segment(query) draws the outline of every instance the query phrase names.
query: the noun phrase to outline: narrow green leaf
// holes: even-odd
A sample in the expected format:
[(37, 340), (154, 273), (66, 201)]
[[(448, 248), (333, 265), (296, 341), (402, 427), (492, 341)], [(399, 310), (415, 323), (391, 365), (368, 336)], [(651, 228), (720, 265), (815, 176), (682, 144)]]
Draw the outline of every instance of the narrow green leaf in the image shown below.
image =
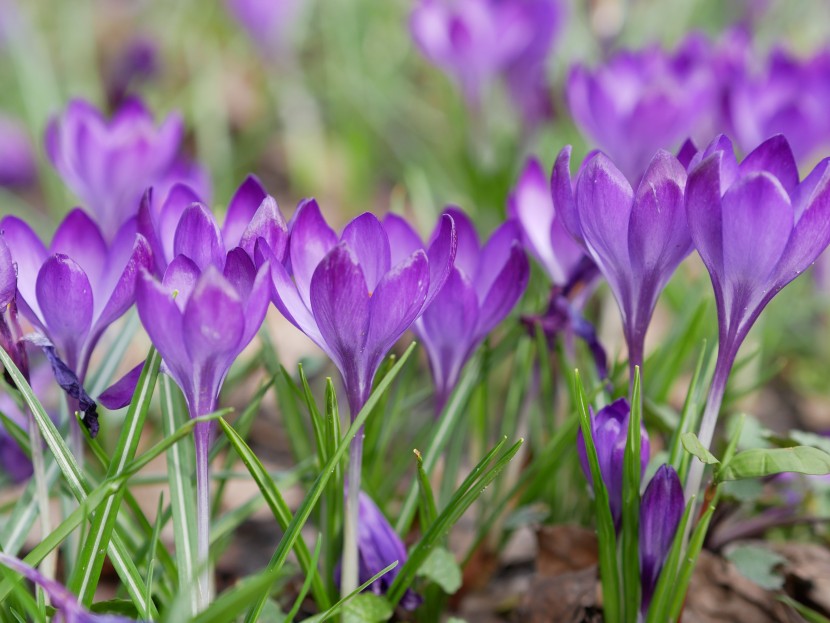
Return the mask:
[(715, 478), (719, 482), (749, 478), (757, 478), (787, 472), (799, 473), (807, 475), (823, 475), (830, 474), (830, 454), (816, 448), (808, 446), (797, 446), (790, 448), (752, 449), (737, 453), (731, 460), (716, 471)]
[(29, 436), (25, 429), (12, 420), (4, 413), (0, 410), (0, 428), (3, 428), (7, 434), (11, 437), (24, 453), (27, 457), (31, 457), (31, 452), (29, 440)]
[[(303, 584), (291, 610), (284, 618), (288, 621), (293, 621), (300, 609), (305, 598), (308, 593), (316, 574), (306, 573)], [(318, 563), (322, 547), (322, 541), (318, 536), (311, 562), (311, 567), (316, 570)], [(324, 607), (318, 604), (318, 607)]]
[[(265, 570), (259, 574), (244, 579), (218, 597), (206, 610), (198, 614), (192, 619), (192, 623), (225, 623), (236, 620), (250, 605), (252, 601), (263, 597), (267, 598), (270, 588), (280, 575), (281, 569)], [(176, 619), (169, 617), (165, 619), (171, 623), (175, 623)]]
[(623, 461), (623, 490), (622, 527), (622, 568), (624, 621), (637, 621), (640, 605), (639, 531), (641, 463), (641, 378), (639, 366), (635, 366), (628, 431)]
[(427, 475), (423, 467), (423, 459), (421, 454), (416, 448), (413, 452), (416, 458), (418, 479), (420, 495), (420, 502), (419, 506), (421, 525), (424, 527), (430, 526), (435, 520), (438, 514), (431, 484)]
[(682, 444), (685, 450), (697, 458), (703, 463), (709, 465), (721, 463), (700, 441), (694, 432), (689, 431), (682, 435)]
[(602, 479), (597, 453), (592, 436), (592, 428), (586, 395), (578, 370), (573, 374), (574, 396), (576, 396), (577, 407), (593, 483), (598, 538), (600, 571), (604, 600), (604, 616), (608, 623), (622, 623), (620, 582), (617, 570), (616, 549), (616, 533), (610, 509), (608, 492)]
[(301, 363), (297, 365), (306, 404), (311, 420), (320, 464), (324, 464), (325, 460), (322, 453), (325, 446), (324, 435), (324, 422), (316, 403), (303, 367)]
[(705, 383), (710, 378), (715, 358), (711, 356), (711, 352), (707, 350), (707, 342), (704, 340), (697, 360), (692, 378), (688, 388), (679, 423), (671, 438), (668, 463), (674, 467), (682, 482), (685, 481), (685, 471), (684, 464), (688, 462), (688, 455), (682, 452), (682, 444), (681, 439), (683, 434), (697, 429), (697, 423), (702, 402)]
[[(148, 552), (147, 575), (145, 582), (147, 588), (146, 601), (148, 604), (152, 602), (152, 590), (154, 578), (155, 557), (155, 553), (160, 540), (160, 535), (163, 523), (164, 495), (162, 491), (159, 496), (159, 500), (156, 513), (156, 521), (154, 525), (152, 537), (149, 543)], [(151, 615), (148, 608), (143, 614), (144, 619), (150, 620)]]
[[(103, 565), (105, 556), (123, 497), (123, 492), (119, 492), (107, 499), (94, 515), (75, 567), (67, 585), (68, 589), (75, 594), (83, 605), (88, 607), (92, 602)], [(142, 370), (134, 395), (129, 406), (114, 455), (115, 459), (110, 465), (107, 475), (107, 479), (113, 479), (121, 474), (130, 461), (134, 458), (154, 390), (161, 362), (161, 357), (155, 348), (151, 347)]]
[[(327, 583), (329, 593), (335, 600), (340, 593), (334, 582), (334, 570), (340, 558), (340, 549), (336, 538), (339, 532), (344, 498), (343, 467), (339, 463), (334, 467), (334, 472), (326, 486), (321, 508), (323, 532), (324, 562), (324, 579)], [(323, 453), (327, 461), (334, 454), (340, 441), (341, 434), (339, 409), (332, 379), (327, 376), (326, 383), (326, 396), (325, 443)]]
[(786, 595), (779, 595), (777, 599), (791, 607), (809, 623), (830, 623), (830, 619), (824, 616), (818, 612), (795, 600)]
[(351, 601), (357, 597), (367, 588), (378, 579), (382, 577), (398, 565), (397, 561), (389, 565), (373, 576), (366, 582), (361, 585), (354, 591), (339, 601), (326, 611), (304, 620), (304, 623), (323, 623), (331, 618), (339, 612)]
[[(388, 389), (415, 349), (416, 344), (414, 341), (407, 349), (393, 368), (373, 392), (346, 432), (345, 438), (338, 446), (323, 468), (292, 519), (268, 565), (268, 570), (277, 570), (281, 568), (299, 536), (300, 532), (317, 502), (322, 495), (325, 487), (335, 468), (343, 458), (351, 442), (383, 394)], [(256, 622), (268, 595), (262, 595), (249, 611), (246, 617), (246, 623)]]

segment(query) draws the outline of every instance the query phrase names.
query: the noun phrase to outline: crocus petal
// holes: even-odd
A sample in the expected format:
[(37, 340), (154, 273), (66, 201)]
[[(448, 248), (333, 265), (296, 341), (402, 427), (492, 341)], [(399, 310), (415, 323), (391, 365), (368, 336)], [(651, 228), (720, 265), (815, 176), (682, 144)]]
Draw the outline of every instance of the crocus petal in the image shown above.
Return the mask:
[(245, 326), (240, 343), (240, 348), (247, 346), (262, 326), (271, 298), (271, 289), (270, 264), (266, 262), (262, 264), (256, 274), (252, 285), (244, 301), (245, 311)]
[(799, 177), (798, 170), (794, 156), (789, 144), (782, 134), (770, 138), (762, 143), (745, 157), (738, 168), (742, 177), (754, 172), (768, 172), (779, 181), (786, 191), (788, 195), (792, 195), (799, 183)]
[(0, 234), (0, 315), (2, 315), (8, 305), (11, 303), (15, 296), (17, 284), (17, 275), (15, 267), (13, 263), (11, 252), (5, 241), (5, 237)]
[(293, 217), (290, 230), (289, 249), (291, 268), (297, 288), (303, 301), (307, 307), (311, 308), (310, 288), (312, 277), (318, 265), (326, 255), (338, 242), (337, 235), (326, 223), (315, 200), (311, 199), (300, 203)]
[(480, 301), (484, 301), (498, 277), (502, 269), (512, 256), (517, 245), (521, 251), (519, 227), (515, 221), (509, 220), (499, 226), (492, 234), (476, 259), (476, 264), (473, 270), (473, 282)]
[[(243, 234), (262, 203), (267, 198), (267, 193), (257, 177), (249, 174), (239, 187), (229, 202), (227, 212), (222, 230), (222, 235), (226, 248), (230, 249), (241, 245), (241, 239)], [(251, 243), (251, 253), (253, 250), (253, 243)]]
[(106, 264), (107, 252), (107, 245), (97, 225), (84, 211), (76, 207), (64, 219), (56, 231), (50, 246), (50, 252), (63, 254), (73, 259), (81, 268), (92, 283), (96, 283), (99, 279)]
[(361, 364), (363, 350), (369, 328), (369, 311), (370, 297), (364, 276), (357, 261), (346, 243), (339, 243), (322, 260), (312, 276), (310, 287), (311, 310), (322, 337), (347, 383), (358, 376), (358, 369)]
[(134, 394), (145, 362), (142, 361), (102, 393), (98, 398), (98, 402), (110, 410), (116, 410), (126, 407), (131, 401)]
[(175, 257), (166, 270), (162, 282), (164, 290), (175, 297), (175, 305), (181, 310), (183, 310), (196, 284), (201, 273), (198, 266), (189, 258), (183, 254)]
[(174, 244), (174, 255), (184, 255), (193, 260), (200, 270), (205, 271), (210, 266), (221, 268), (224, 262), (226, 253), (220, 232), (211, 212), (203, 204), (192, 204), (184, 210), (175, 233)]
[[(577, 181), (576, 190), (580, 228), (586, 244), (594, 259), (609, 279), (611, 275), (617, 274), (628, 267), (630, 263), (626, 233), (629, 227), (629, 221), (634, 197), (630, 184), (609, 159), (602, 154), (598, 154), (584, 168)], [(620, 284), (610, 283), (613, 288), (618, 288)]]
[(687, 184), (685, 200), (687, 221), (691, 238), (695, 247), (709, 272), (714, 275), (723, 275), (724, 262), (721, 199), (721, 171), (722, 153), (716, 153), (703, 161), (690, 173)]
[(733, 184), (722, 199), (723, 236), (724, 244), (724, 271), (730, 281), (736, 283), (760, 284), (766, 280), (779, 261), (790, 237), (794, 225), (793, 210), (785, 190), (777, 179), (766, 173), (752, 173)]
[(384, 276), (371, 298), (370, 305), (370, 320), (368, 334), (365, 344), (369, 360), (377, 366), (390, 348), (409, 327), (422, 311), (429, 287), (429, 272), (430, 268), (426, 255), (423, 251), (416, 251), (408, 260), (395, 266)]
[(660, 150), (655, 156), (645, 173), (636, 193), (628, 231), (628, 244), (633, 273), (643, 275), (655, 275), (654, 284), (657, 290), (661, 289), (681, 260), (692, 251), (692, 244), (688, 229), (684, 203), (684, 191), (686, 183), (686, 172), (678, 160), (668, 152)]
[(176, 255), (175, 248), (175, 238), (177, 229), (185, 210), (192, 205), (201, 201), (195, 190), (185, 184), (174, 184), (170, 190), (161, 207), (158, 217), (158, 234), (163, 251), (161, 259), (165, 267)]
[(77, 365), (81, 346), (89, 331), (92, 322), (93, 304), (92, 290), (87, 276), (76, 262), (63, 254), (57, 254), (48, 258), (44, 263), (37, 277), (36, 288), (37, 299), (50, 338), (63, 352), (71, 368)]
[(417, 250), (423, 248), (421, 239), (406, 220), (397, 214), (389, 213), (384, 218), (383, 225), (388, 237), (390, 245), (391, 259), (390, 265), (394, 266), (403, 261)]
[(474, 278), (477, 270), (480, 249), (479, 240), (475, 227), (469, 216), (458, 207), (447, 208), (444, 213), (452, 218), (455, 225), (457, 240), (457, 247), (454, 265), (470, 278)]
[(252, 260), (255, 255), (255, 246), (258, 239), (263, 239), (272, 250), (273, 254), (279, 261), (283, 260), (288, 244), (288, 232), (286, 223), (279, 209), (276, 200), (268, 195), (262, 202), (247, 225), (239, 242), (239, 246), (245, 250)]
[(682, 486), (674, 469), (667, 465), (662, 465), (651, 479), (643, 495), (640, 510), (639, 539), (642, 594), (642, 611), (647, 612), (662, 568), (671, 546), (684, 511), (685, 503)]
[(427, 257), (429, 261), (429, 272), (428, 291), (424, 306), (429, 305), (445, 283), (454, 264), (457, 250), (457, 234), (453, 218), (447, 215), (442, 215), (427, 251)]
[(514, 241), (513, 245), (508, 259), (492, 283), (481, 304), (481, 309), (476, 328), (476, 339), (482, 339), (500, 322), (508, 315), (521, 297), (527, 287), (530, 271), (529, 263), (525, 254), (518, 241)]
[(551, 178), (551, 192), (555, 211), (565, 228), (577, 243), (583, 243), (581, 228), (575, 200), (570, 171), (570, 160), (572, 148), (567, 144), (560, 152), (553, 167)]
[(373, 292), (384, 274), (389, 270), (391, 263), (391, 255), (388, 237), (379, 220), (372, 214), (367, 212), (350, 221), (345, 228), (341, 237), (341, 242), (348, 244), (363, 272), (369, 292)]
[[(0, 220), (0, 230), (8, 246), (17, 269), (19, 299), (26, 305), (20, 307), (33, 323), (39, 318), (41, 313), (38, 305), (35, 286), (38, 273), (48, 255), (48, 251), (29, 225), (17, 217), (8, 216)], [(25, 313), (30, 309), (32, 313)]]

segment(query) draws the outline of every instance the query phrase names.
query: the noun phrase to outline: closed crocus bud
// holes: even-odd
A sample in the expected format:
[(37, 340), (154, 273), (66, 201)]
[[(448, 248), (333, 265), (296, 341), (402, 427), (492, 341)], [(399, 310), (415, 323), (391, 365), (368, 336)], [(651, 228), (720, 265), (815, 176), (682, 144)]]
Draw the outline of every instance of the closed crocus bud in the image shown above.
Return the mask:
[(95, 614), (84, 609), (73, 594), (65, 587), (56, 581), (48, 578), (35, 569), (16, 558), (0, 552), (0, 564), (16, 572), (43, 589), (55, 611), (53, 623), (137, 623), (132, 619), (116, 615), (104, 614)]
[(671, 466), (664, 464), (656, 472), (645, 489), (640, 507), (639, 542), (642, 596), (641, 611), (647, 613), (659, 576), (672, 545), (679, 524), (684, 513), (685, 503), (682, 486), (677, 474)]
[[(360, 518), (358, 536), (359, 568), (359, 582), (362, 584), (391, 564), (397, 561), (398, 565), (370, 585), (369, 590), (378, 595), (386, 594), (407, 558), (406, 548), (397, 533), (377, 506), (367, 494), (360, 490), (359, 497), (359, 514)], [(400, 603), (405, 610), (413, 610), (421, 604), (422, 598), (411, 590), (407, 590)]]
[[(630, 417), (630, 407), (627, 399), (619, 399), (594, 414), (591, 410), (591, 423), (593, 440), (597, 453), (600, 470), (604, 485), (608, 491), (610, 508), (616, 526), (619, 530), (622, 510), (623, 463)], [(592, 482), (592, 478), (583, 435), (580, 428), (577, 439), (577, 448), (581, 467), (589, 483)], [(649, 437), (644, 427), (641, 427), (641, 476), (648, 463), (650, 451)]]
[(79, 99), (70, 102), (63, 114), (52, 120), (47, 128), (45, 138), (47, 155), (66, 185), (79, 197), (95, 216), (105, 240), (111, 241), (125, 222), (136, 215), (141, 197), (147, 188), (164, 178), (179, 153), (183, 131), (182, 119), (176, 114), (171, 114), (158, 128), (151, 114), (138, 99), (127, 99), (109, 121), (92, 105)]
[[(457, 208), (450, 208), (443, 213), (450, 216), (455, 223), (458, 239), (458, 244), (454, 267), (447, 281), (419, 319), (415, 321), (414, 330), (421, 339), (428, 354), (436, 391), (436, 412), (440, 413), (456, 383), (467, 360), (489, 332), (508, 315), (523, 294), (529, 280), (529, 264), (519, 241), (519, 231), (515, 222), (508, 221), (495, 230), (485, 245), (481, 247), (473, 224), (467, 215)], [(385, 221), (388, 231), (402, 231), (410, 226), (398, 216), (388, 215)], [(413, 231), (412, 238), (393, 235), (390, 242), (394, 245), (405, 245), (409, 239), (418, 240)]]
[(598, 152), (586, 158), (573, 184), (570, 175), (570, 146), (560, 152), (554, 167), (551, 184), (554, 202), (565, 226), (576, 241), (582, 244), (606, 279), (615, 297), (622, 316), (624, 334), (627, 342), (632, 381), (634, 367), (643, 364), (645, 337), (658, 297), (680, 263), (692, 251), (692, 242), (686, 220), (684, 197), (687, 176), (685, 169), (675, 156), (665, 151), (657, 151), (635, 188), (607, 156)]

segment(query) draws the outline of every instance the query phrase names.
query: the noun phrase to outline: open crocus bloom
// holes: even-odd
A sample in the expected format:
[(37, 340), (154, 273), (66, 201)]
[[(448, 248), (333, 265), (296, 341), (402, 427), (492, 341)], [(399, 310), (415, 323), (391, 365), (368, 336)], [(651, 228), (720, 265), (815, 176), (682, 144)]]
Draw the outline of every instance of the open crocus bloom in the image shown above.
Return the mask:
[(607, 280), (620, 308), (633, 378), (633, 368), (643, 363), (645, 337), (658, 297), (679, 264), (693, 250), (684, 208), (685, 169), (675, 156), (664, 151), (657, 151), (642, 177), (635, 191), (627, 179), (603, 153), (594, 153), (585, 161), (573, 185), (570, 176), (570, 146), (561, 151), (554, 167), (551, 184), (555, 204), (562, 215), (564, 225), (575, 239), (583, 245)]
[(105, 239), (112, 240), (123, 224), (136, 214), (141, 197), (146, 188), (161, 180), (173, 164), (179, 151), (183, 132), (182, 119), (173, 113), (157, 128), (150, 112), (136, 99), (128, 99), (108, 122), (93, 105), (81, 100), (72, 100), (62, 115), (52, 120), (46, 130), (46, 150), (50, 160), (67, 186), (76, 193), (95, 215)]
[(66, 365), (83, 382), (92, 351), (106, 328), (133, 305), (136, 275), (140, 269), (151, 266), (152, 259), (149, 245), (143, 237), (137, 234), (134, 219), (123, 224), (110, 245), (106, 242), (96, 223), (80, 209), (72, 210), (59, 226), (48, 249), (25, 222), (13, 216), (3, 217), (0, 226), (18, 272), (18, 304), (21, 311), (51, 342)]
[(341, 371), (353, 418), (368, 398), (375, 372), (388, 351), (432, 301), (449, 275), (456, 252), (456, 235), (452, 217), (443, 217), (437, 235), (428, 250), (424, 250), (416, 236), (417, 245), (401, 245), (397, 235), (370, 213), (362, 214), (350, 222), (339, 237), (325, 222), (315, 200), (306, 200), (300, 204), (292, 220), (288, 254), (285, 267), (263, 244), (258, 244), (258, 259), (270, 257), (275, 304), (286, 317), (326, 352)]
[[(457, 208), (450, 208), (444, 212), (455, 222), (458, 240), (455, 264), (446, 282), (431, 304), (415, 322), (414, 328), (427, 350), (436, 390), (436, 410), (439, 414), (457, 381), (464, 365), (472, 353), (490, 331), (507, 316), (523, 294), (529, 280), (529, 264), (519, 239), (519, 230), (515, 221), (508, 221), (496, 229), (486, 244), (481, 248), (474, 226), (467, 215)], [(395, 231), (402, 231), (410, 226), (396, 215), (387, 215), (386, 224), (396, 220)], [(400, 236), (393, 240), (395, 245), (407, 245), (409, 240), (418, 240), (413, 231), (411, 238)], [(441, 220), (433, 237), (440, 235)]]

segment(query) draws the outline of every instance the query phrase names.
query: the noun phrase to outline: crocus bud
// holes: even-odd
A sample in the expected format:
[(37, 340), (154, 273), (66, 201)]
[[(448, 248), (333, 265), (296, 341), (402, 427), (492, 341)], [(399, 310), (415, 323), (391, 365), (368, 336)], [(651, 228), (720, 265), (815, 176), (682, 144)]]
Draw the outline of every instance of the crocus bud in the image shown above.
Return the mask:
[[(597, 452), (602, 479), (608, 491), (610, 506), (615, 525), (619, 530), (622, 508), (623, 464), (630, 414), (630, 407), (627, 399), (618, 399), (595, 414), (591, 413), (592, 438)], [(578, 432), (577, 445), (581, 467), (589, 482), (592, 481), (583, 434), (581, 430)], [(649, 458), (649, 439), (645, 428), (641, 426), (641, 475), (645, 471)]]
[(649, 483), (642, 498), (640, 509), (639, 540), (642, 598), (641, 607), (643, 614), (647, 612), (661, 571), (673, 542), (677, 528), (683, 515), (685, 504), (682, 486), (678, 476), (671, 466), (664, 464), (657, 471)]

